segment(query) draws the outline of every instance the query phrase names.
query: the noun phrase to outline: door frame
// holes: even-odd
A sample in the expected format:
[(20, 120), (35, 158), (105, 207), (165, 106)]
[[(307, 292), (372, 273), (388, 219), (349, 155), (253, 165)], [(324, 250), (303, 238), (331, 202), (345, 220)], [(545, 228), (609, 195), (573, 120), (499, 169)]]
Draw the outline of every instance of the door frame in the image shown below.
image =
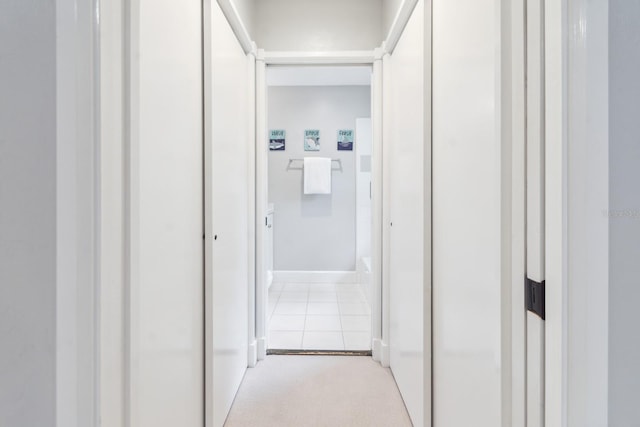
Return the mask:
[(598, 426), (608, 422), (609, 316), (609, 188), (609, 73), (609, 11), (607, 3), (584, 0), (546, 2), (545, 13), (545, 77), (546, 81), (545, 106), (546, 133), (545, 172), (546, 197), (545, 209), (546, 231), (545, 253), (546, 275), (545, 395), (545, 421), (547, 426), (584, 425), (588, 421)]
[[(255, 299), (255, 329), (257, 344), (257, 360), (263, 360), (266, 356), (268, 346), (267, 309), (268, 292), (267, 288), (266, 253), (266, 231), (264, 227), (264, 219), (267, 215), (268, 173), (268, 140), (266, 67), (273, 65), (304, 66), (334, 66), (367, 65), (372, 67), (371, 96), (371, 112), (373, 143), (372, 185), (373, 207), (372, 214), (372, 275), (373, 279), (372, 308), (372, 347), (375, 360), (380, 360), (380, 353), (384, 320), (389, 318), (382, 313), (382, 271), (387, 268), (383, 263), (382, 230), (383, 183), (382, 166), (382, 53), (380, 48), (372, 51), (328, 52), (313, 53), (305, 52), (271, 52), (258, 49), (256, 57), (255, 80), (256, 96), (255, 177), (256, 183), (255, 187), (256, 197), (251, 216), (255, 217), (255, 282), (256, 286)], [(254, 362), (249, 359), (249, 367)]]

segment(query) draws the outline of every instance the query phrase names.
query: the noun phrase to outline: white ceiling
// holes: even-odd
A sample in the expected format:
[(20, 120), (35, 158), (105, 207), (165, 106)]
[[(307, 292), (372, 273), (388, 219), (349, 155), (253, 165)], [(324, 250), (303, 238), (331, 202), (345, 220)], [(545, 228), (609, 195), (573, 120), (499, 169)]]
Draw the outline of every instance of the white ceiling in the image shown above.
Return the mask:
[(267, 69), (267, 86), (370, 86), (371, 82), (371, 75), (372, 71), (370, 66), (269, 66)]

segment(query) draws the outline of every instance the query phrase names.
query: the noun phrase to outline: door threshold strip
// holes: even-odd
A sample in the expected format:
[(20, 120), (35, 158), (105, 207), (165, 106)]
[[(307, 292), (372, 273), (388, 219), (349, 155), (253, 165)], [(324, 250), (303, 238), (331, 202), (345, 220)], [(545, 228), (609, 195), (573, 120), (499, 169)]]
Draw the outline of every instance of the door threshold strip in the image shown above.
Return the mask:
[(372, 356), (372, 350), (356, 351), (330, 350), (310, 350), (288, 349), (267, 349), (267, 355), (312, 355), (341, 356)]

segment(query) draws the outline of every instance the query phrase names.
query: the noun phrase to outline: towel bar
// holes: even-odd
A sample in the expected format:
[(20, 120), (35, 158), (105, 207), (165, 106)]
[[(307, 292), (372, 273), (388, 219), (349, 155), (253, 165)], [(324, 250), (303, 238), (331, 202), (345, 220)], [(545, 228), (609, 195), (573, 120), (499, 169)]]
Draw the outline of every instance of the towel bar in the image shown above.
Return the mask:
[[(289, 161), (289, 163), (296, 161), (304, 161), (304, 159), (302, 158), (290, 158)], [(341, 159), (331, 159), (332, 162), (336, 162), (341, 163)]]
[[(299, 170), (303, 170), (303, 167), (297, 168), (299, 167), (293, 168), (291, 168), (291, 164), (295, 161), (304, 161), (304, 159), (300, 158), (290, 158), (287, 166), (287, 170), (292, 169)], [(338, 164), (337, 168), (332, 168), (332, 170), (343, 171), (341, 159), (331, 159), (332, 162), (336, 162)]]

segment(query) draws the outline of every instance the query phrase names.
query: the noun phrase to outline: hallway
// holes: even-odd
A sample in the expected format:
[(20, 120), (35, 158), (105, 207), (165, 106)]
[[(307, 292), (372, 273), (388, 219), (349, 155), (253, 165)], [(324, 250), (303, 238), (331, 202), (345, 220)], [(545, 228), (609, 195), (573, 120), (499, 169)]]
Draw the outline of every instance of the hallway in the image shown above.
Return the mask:
[(373, 361), (370, 357), (356, 356), (277, 356), (271, 355), (254, 368), (247, 371), (225, 424), (226, 427), (349, 426), (389, 426), (400, 427), (412, 425), (390, 370)]
[(0, 10), (0, 427), (220, 427), (224, 426), (613, 427), (640, 426), (640, 336), (637, 332), (640, 266), (640, 83), (640, 1), (618, 0), (158, 0), (29, 0), (2, 2)]

